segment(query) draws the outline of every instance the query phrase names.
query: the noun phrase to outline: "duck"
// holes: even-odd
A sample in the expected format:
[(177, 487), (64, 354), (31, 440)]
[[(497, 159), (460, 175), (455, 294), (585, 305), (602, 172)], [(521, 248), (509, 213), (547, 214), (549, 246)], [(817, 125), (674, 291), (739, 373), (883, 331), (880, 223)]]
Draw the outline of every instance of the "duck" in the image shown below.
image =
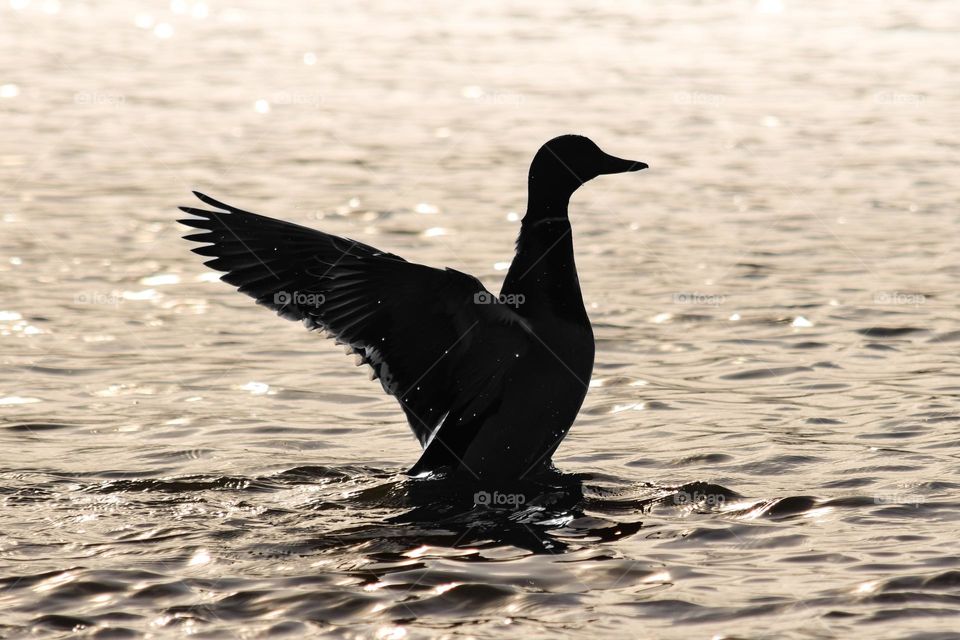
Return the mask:
[(178, 221), (194, 230), (184, 239), (201, 244), (191, 251), (210, 259), (203, 264), (221, 273), (224, 281), (285, 319), (300, 321), (309, 329), (323, 332), (367, 365), (386, 393), (395, 398), (422, 450), (419, 459), (406, 473), (417, 478), (453, 476), (486, 483), (511, 483), (555, 471), (552, 457), (572, 426), (589, 388), (595, 353), (594, 335), (582, 296), (575, 260), (569, 209), (570, 197), (585, 183), (602, 175), (633, 172), (648, 168), (646, 163), (611, 156), (586, 136), (567, 134), (548, 140), (535, 154), (528, 172), (528, 201), (512, 261), (498, 296), (487, 290), (478, 278), (454, 269), (424, 266), (358, 241), (239, 209), (194, 190), (194, 195), (209, 208), (178, 207), (191, 216)]

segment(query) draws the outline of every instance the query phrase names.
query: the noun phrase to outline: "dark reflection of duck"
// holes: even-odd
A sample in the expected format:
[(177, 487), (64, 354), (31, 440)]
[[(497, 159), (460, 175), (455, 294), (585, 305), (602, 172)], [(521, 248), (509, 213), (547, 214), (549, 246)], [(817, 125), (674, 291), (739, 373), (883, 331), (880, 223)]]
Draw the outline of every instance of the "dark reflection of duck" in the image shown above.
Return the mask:
[(330, 531), (310, 543), (316, 551), (360, 544), (376, 543), (379, 555), (400, 554), (423, 545), (445, 548), (473, 548), (479, 552), (488, 549), (511, 547), (537, 553), (558, 553), (570, 550), (571, 546), (623, 540), (646, 528), (640, 518), (662, 499), (662, 491), (651, 489), (636, 491), (636, 487), (626, 488), (627, 495), (600, 495), (597, 488), (583, 485), (588, 476), (547, 472), (532, 480), (519, 481), (499, 488), (463, 476), (399, 480), (395, 478), (352, 493), (346, 500), (351, 507), (361, 512), (385, 509), (396, 512), (380, 522)]
[[(406, 564), (391, 565), (390, 561), (407, 561), (410, 550), (424, 545), (441, 548), (472, 549), (477, 561), (486, 561), (486, 551), (511, 547), (537, 553), (557, 554), (600, 543), (621, 541), (637, 534), (672, 537), (686, 535), (689, 523), (672, 532), (662, 530), (664, 516), (670, 512), (715, 513), (744, 499), (741, 495), (716, 483), (694, 482), (676, 486), (632, 482), (604, 474), (562, 474), (553, 470), (542, 473), (534, 480), (515, 481), (499, 488), (465, 477), (401, 478), (387, 471), (369, 468), (363, 473), (311, 466), (283, 474), (296, 481), (337, 479), (342, 483), (361, 476), (368, 487), (343, 492), (343, 485), (335, 481), (327, 487), (331, 495), (318, 498), (318, 508), (296, 511), (297, 524), (317, 533), (303, 544), (313, 552), (331, 552), (358, 545), (375, 555), (379, 561), (402, 569)], [(358, 514), (370, 513), (372, 522), (331, 530), (326, 520), (328, 509), (345, 507)], [(776, 502), (750, 501), (731, 513), (752, 513), (757, 504), (770, 505)], [(304, 514), (315, 511), (323, 515), (316, 528), (303, 521)], [(646, 518), (655, 511), (662, 516), (652, 523)]]
[(226, 273), (220, 278), (281, 315), (333, 335), (372, 367), (385, 390), (396, 397), (424, 450), (411, 475), (444, 470), (487, 482), (516, 481), (551, 468), (551, 457), (572, 424), (586, 394), (594, 357), (594, 339), (579, 287), (568, 215), (568, 199), (585, 182), (600, 175), (641, 170), (648, 165), (610, 156), (584, 136), (565, 135), (547, 142), (536, 154), (529, 171), (529, 200), (514, 258), (498, 298), (485, 289), (475, 277), (456, 271), (423, 266), (355, 241), (244, 211), (197, 193), (203, 202), (221, 211), (180, 207), (196, 217), (180, 221), (205, 232), (185, 237), (204, 244), (193, 251), (214, 258), (205, 264)]

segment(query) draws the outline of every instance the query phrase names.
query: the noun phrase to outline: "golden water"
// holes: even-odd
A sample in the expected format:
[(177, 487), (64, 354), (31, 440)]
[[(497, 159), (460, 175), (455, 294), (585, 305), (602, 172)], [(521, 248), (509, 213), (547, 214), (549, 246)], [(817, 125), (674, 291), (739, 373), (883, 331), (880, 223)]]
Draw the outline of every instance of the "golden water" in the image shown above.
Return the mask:
[[(958, 629), (960, 421), (960, 223), (956, 195), (960, 10), (955, 2), (549, 3), (233, 2), (11, 1), (0, 9), (0, 349), (0, 636), (74, 634), (224, 637), (326, 633), (344, 637), (903, 637)], [(566, 132), (586, 133), (610, 153), (649, 162), (650, 171), (597, 179), (574, 196), (571, 213), (581, 283), (599, 344), (593, 382), (580, 417), (554, 460), (564, 472), (585, 474), (583, 502), (438, 522), (387, 522), (410, 511), (403, 472), (420, 453), (396, 404), (332, 345), (256, 306), (201, 266), (174, 220), (194, 187), (239, 206), (357, 239), (416, 261), (475, 273), (494, 291), (505, 273), (524, 208), (526, 166), (540, 143)]]

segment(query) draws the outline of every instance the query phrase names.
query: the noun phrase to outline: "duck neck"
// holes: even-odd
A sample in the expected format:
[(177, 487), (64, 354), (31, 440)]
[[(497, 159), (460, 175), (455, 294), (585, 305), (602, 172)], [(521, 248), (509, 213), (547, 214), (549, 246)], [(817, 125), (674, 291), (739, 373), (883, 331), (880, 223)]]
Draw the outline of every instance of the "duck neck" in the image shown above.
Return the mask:
[(523, 222), (531, 225), (540, 220), (554, 218), (567, 218), (568, 214), (569, 200), (572, 194), (562, 190), (541, 188), (532, 175), (529, 180), (528, 199), (528, 206)]
[(544, 315), (559, 316), (575, 322), (586, 318), (574, 257), (571, 229), (568, 217), (569, 195), (559, 197), (540, 194), (531, 189), (528, 207), (517, 242), (517, 251), (502, 287), (502, 294), (521, 294), (523, 302), (517, 306), (517, 312), (524, 317), (533, 318)]

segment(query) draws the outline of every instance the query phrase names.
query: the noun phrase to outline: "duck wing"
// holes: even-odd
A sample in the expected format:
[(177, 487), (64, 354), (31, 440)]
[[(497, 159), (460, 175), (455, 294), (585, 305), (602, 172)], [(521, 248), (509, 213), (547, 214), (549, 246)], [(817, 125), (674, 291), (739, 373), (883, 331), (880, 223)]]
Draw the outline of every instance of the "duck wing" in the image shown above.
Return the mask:
[[(195, 217), (178, 221), (203, 231), (184, 238), (203, 244), (192, 251), (213, 258), (204, 264), (225, 274), (220, 278), (286, 319), (303, 321), (308, 328), (323, 330), (347, 346), (374, 370), (384, 389), (401, 403), (413, 432), (424, 448), (430, 443), (448, 415), (484, 415), (493, 409), (500, 372), (505, 363), (523, 355), (531, 345), (525, 321), (505, 305), (488, 303), (496, 298), (474, 277), (452, 269), (438, 269), (405, 261), (400, 257), (356, 241), (245, 211), (196, 192), (197, 198), (217, 211), (185, 207), (179, 209)], [(457, 419), (455, 448), (467, 447), (480, 423)], [(457, 452), (450, 450), (446, 464), (457, 457)]]

